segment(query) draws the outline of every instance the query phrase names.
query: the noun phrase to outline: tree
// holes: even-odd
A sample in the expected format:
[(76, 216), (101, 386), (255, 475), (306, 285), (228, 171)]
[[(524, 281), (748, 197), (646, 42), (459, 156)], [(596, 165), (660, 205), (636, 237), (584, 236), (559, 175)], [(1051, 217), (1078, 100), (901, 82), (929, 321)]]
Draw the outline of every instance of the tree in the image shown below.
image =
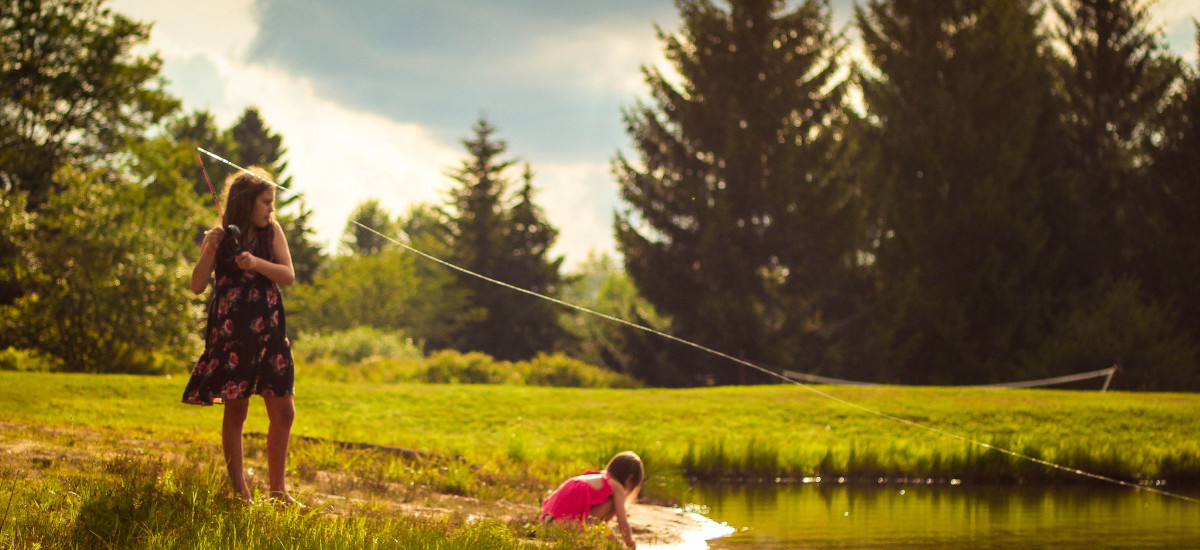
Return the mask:
[(873, 0), (855, 10), (869, 65), (859, 69), (869, 125), (854, 138), (862, 145), (861, 177), (872, 204), (875, 243), (872, 250), (877, 288), (875, 346), (886, 351), (865, 376), (880, 381), (916, 383), (972, 383), (1011, 380), (1019, 353), (1037, 340), (1045, 329), (1050, 305), (1045, 279), (1058, 260), (1049, 248), (1040, 187), (1049, 184), (1059, 155), (1048, 64), (1042, 55), (1044, 40), (1038, 30), (1042, 14), (1027, 1), (970, 0), (947, 2), (922, 2), (911, 0)]
[(60, 359), (66, 370), (82, 372), (168, 372), (194, 358), (199, 342), (192, 328), (195, 317), (190, 294), (180, 281), (188, 278), (189, 266), (181, 257), (171, 229), (181, 222), (170, 203), (157, 200), (145, 187), (113, 181), (107, 171), (99, 169), (86, 174), (67, 167), (55, 179), (66, 186), (61, 193), (53, 194), (32, 220), (33, 229), (19, 245), (24, 252), (22, 283), (29, 291), (9, 305), (0, 307), (0, 344), (40, 351)]
[(423, 261), (404, 251), (391, 247), (372, 254), (343, 255), (333, 258), (313, 283), (293, 287), (289, 305), (289, 329), (295, 329), (302, 336), (322, 332), (348, 330), (361, 326), (369, 326), (383, 330), (402, 332), (426, 347), (450, 333), (460, 330), (466, 322), (481, 317), (481, 312), (471, 309), (466, 291), (456, 287), (457, 281), (446, 270), (432, 271), (423, 268)]
[[(601, 365), (618, 372), (623, 372), (654, 386), (680, 386), (687, 378), (687, 374), (678, 368), (666, 352), (672, 345), (664, 345), (662, 338), (648, 332), (590, 314), (563, 315), (560, 322), (569, 335), (566, 353), (589, 364)], [(667, 320), (657, 314), (651, 304), (638, 294), (636, 287), (614, 258), (606, 254), (591, 253), (576, 272), (567, 278), (564, 288), (564, 301), (582, 306), (594, 311), (656, 330), (669, 330)]]
[(1049, 218), (1054, 221), (1055, 239), (1061, 242), (1068, 257), (1069, 272), (1062, 275), (1077, 291), (1085, 290), (1105, 279), (1130, 275), (1147, 260), (1148, 254), (1158, 246), (1148, 226), (1159, 222), (1157, 213), (1151, 210), (1150, 187), (1144, 183), (1144, 168), (1149, 165), (1150, 136), (1168, 95), (1180, 77), (1180, 62), (1168, 54), (1161, 38), (1149, 29), (1151, 18), (1147, 4), (1131, 0), (1058, 0), (1052, 5), (1061, 23), (1055, 30), (1055, 38), (1065, 47), (1066, 55), (1056, 60), (1068, 154), (1067, 177), (1060, 196), (1051, 204), (1060, 206)]
[[(1161, 218), (1152, 235), (1153, 240), (1159, 244), (1153, 259), (1146, 264), (1143, 278), (1154, 295), (1179, 303), (1181, 314), (1195, 339), (1200, 340), (1200, 294), (1195, 291), (1195, 283), (1200, 280), (1200, 241), (1195, 238), (1200, 232), (1200, 218), (1196, 206), (1200, 204), (1200, 136), (1200, 63), (1198, 63), (1161, 115), (1161, 141), (1155, 151), (1147, 183)], [(1197, 52), (1200, 52), (1200, 26), (1197, 30)]]
[[(482, 116), (474, 127), (474, 137), (462, 140), (469, 156), (449, 175), (458, 184), (449, 190), (445, 208), (441, 213), (443, 238), (449, 247), (448, 257), (451, 262), (472, 272), (530, 290), (555, 296), (558, 292), (560, 259), (551, 259), (548, 253), (557, 232), (543, 218), (532, 200), (531, 173), (527, 167), (525, 184), (513, 204), (509, 192), (512, 183), (505, 173), (516, 161), (502, 158), (508, 145), (492, 136), (497, 130)], [(485, 318), (469, 324), (449, 338), (461, 351), (482, 351), (502, 360), (522, 360), (553, 348), (561, 331), (556, 327), (557, 311), (536, 303), (539, 299), (463, 273), (458, 273), (459, 284), (470, 291), (472, 304), (487, 313)]]
[[(670, 322), (673, 335), (764, 365), (813, 371), (838, 362), (838, 349), (854, 340), (845, 330), (858, 307), (850, 301), (862, 279), (856, 256), (862, 244), (861, 212), (852, 180), (840, 168), (844, 86), (836, 60), (845, 45), (843, 37), (833, 32), (828, 2), (810, 0), (787, 12), (782, 1), (755, 0), (733, 1), (727, 14), (705, 0), (681, 0), (676, 2), (684, 23), (679, 35), (658, 34), (682, 82), (678, 87), (656, 68), (643, 69), (654, 98), (654, 105), (640, 104), (625, 113), (626, 126), (641, 159), (638, 163), (619, 154), (613, 163), (622, 198), (630, 207), (616, 216), (615, 229), (628, 273), (639, 290)], [(672, 358), (690, 375), (679, 383), (766, 381), (736, 364), (687, 349)]]
[(135, 56), (134, 49), (148, 39), (149, 27), (103, 8), (103, 0), (5, 0), (0, 15), (0, 101), (0, 191), (21, 191), (27, 195), (27, 208), (38, 210), (52, 194), (65, 186), (53, 178), (59, 169), (70, 162), (89, 166), (124, 146), (125, 142), (176, 109), (179, 102), (162, 91), (159, 56)]
[[(560, 271), (564, 257), (552, 257), (551, 250), (559, 232), (549, 223), (540, 207), (534, 203), (533, 172), (527, 163), (522, 176), (522, 184), (516, 195), (516, 201), (507, 212), (505, 248), (509, 255), (498, 278), (514, 286), (546, 296), (560, 296), (564, 281)], [(548, 301), (522, 296), (509, 302), (507, 315), (512, 331), (506, 338), (507, 352), (500, 352), (514, 357), (526, 358), (534, 356), (536, 352), (553, 350), (567, 336), (559, 321), (560, 307)]]
[(352, 210), (343, 233), (342, 244), (343, 248), (353, 254), (362, 255), (371, 255), (379, 253), (389, 245), (388, 240), (379, 234), (391, 236), (396, 234), (396, 223), (387, 210), (382, 207), (377, 199), (371, 199), (361, 202)]

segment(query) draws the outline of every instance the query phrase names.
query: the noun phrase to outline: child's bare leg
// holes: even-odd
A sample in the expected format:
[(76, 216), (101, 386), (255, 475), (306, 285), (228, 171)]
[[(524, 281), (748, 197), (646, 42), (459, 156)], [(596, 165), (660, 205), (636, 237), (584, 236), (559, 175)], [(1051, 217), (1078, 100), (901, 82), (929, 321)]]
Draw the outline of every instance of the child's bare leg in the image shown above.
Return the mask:
[(222, 435), (223, 448), (229, 477), (235, 491), (241, 498), (248, 502), (252, 501), (252, 494), (245, 480), (242, 435), (244, 423), (247, 416), (249, 399), (229, 399), (224, 401), (224, 411)]
[(600, 504), (592, 507), (589, 511), (589, 516), (594, 519), (600, 522), (607, 522), (613, 518), (615, 514), (615, 506), (612, 498), (610, 497)]
[(295, 415), (295, 410), (292, 396), (264, 397), (269, 420), (269, 424), (267, 440), (267, 453), (269, 472), (270, 493), (272, 497), (289, 502), (293, 502), (292, 498), (287, 494), (286, 481), (286, 467), (290, 435)]

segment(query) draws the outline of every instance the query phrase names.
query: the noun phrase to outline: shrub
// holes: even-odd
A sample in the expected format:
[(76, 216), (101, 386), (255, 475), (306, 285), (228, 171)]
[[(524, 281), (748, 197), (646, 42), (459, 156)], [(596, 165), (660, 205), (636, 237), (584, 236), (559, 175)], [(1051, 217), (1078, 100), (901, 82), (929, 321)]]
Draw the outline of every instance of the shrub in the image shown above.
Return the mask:
[(384, 331), (370, 326), (361, 326), (353, 329), (313, 335), (297, 342), (295, 353), (298, 359), (309, 361), (326, 360), (344, 364), (349, 364), (381, 359), (400, 360), (420, 359), (422, 355), (420, 349), (413, 343), (412, 339), (397, 331)]
[(11, 347), (0, 351), (0, 371), (47, 372), (54, 372), (62, 370), (61, 360), (36, 350), (19, 349)]

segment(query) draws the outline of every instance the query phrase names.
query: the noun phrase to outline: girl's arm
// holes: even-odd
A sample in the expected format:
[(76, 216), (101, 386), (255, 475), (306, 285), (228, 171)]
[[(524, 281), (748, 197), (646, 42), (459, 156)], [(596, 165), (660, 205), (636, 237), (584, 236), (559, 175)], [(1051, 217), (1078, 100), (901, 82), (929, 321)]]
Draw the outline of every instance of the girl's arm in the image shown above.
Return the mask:
[(243, 269), (255, 271), (264, 275), (276, 283), (285, 286), (293, 285), (295, 277), (289, 250), (284, 233), (278, 222), (273, 222), (275, 227), (273, 245), (276, 261), (273, 263), (261, 258), (254, 256), (248, 252), (243, 252), (236, 259), (238, 266)]
[(630, 548), (636, 548), (636, 543), (632, 537), (632, 532), (629, 526), (626, 509), (626, 492), (623, 486), (610, 478), (609, 482), (612, 486), (612, 495), (618, 528), (624, 539), (625, 544)]
[(214, 267), (216, 251), (224, 235), (224, 228), (219, 225), (210, 229), (205, 235), (200, 256), (193, 270), (190, 283), (190, 289), (197, 295), (201, 294), (207, 286)]

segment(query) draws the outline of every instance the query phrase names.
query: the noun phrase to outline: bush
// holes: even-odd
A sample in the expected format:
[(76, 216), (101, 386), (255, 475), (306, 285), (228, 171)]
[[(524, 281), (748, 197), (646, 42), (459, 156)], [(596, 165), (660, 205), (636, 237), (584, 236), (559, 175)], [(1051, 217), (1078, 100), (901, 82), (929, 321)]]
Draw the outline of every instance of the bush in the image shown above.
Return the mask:
[(441, 350), (424, 359), (411, 343), (400, 344), (401, 336), (368, 328), (361, 328), (307, 339), (297, 346), (297, 361), (305, 361), (304, 370), (306, 376), (338, 382), (398, 383), (403, 382), (471, 384), (496, 384), (580, 387), (634, 388), (641, 386), (636, 380), (626, 375), (591, 365), (562, 354), (541, 354), (529, 361), (498, 361), (486, 354), (478, 352), (463, 353), (451, 350)]
[(384, 331), (373, 327), (361, 326), (353, 329), (313, 335), (297, 342), (295, 352), (297, 358), (307, 361), (326, 360), (344, 364), (349, 364), (375, 360), (405, 360), (420, 359), (422, 355), (420, 349), (413, 343), (412, 339), (397, 331)]
[(54, 372), (62, 370), (61, 360), (36, 350), (19, 349), (11, 347), (0, 351), (0, 371), (45, 372)]
[(594, 366), (559, 353), (552, 355), (540, 354), (528, 363), (524, 383), (531, 385), (568, 387), (591, 387), (634, 388), (640, 386), (635, 380), (627, 375)]
[(523, 378), (511, 362), (503, 361), (496, 361), (491, 357), (480, 352), (461, 353), (446, 350), (435, 353), (427, 359), (423, 373), (420, 377), (420, 381), (432, 383), (501, 384), (499, 383), (520, 384)]

